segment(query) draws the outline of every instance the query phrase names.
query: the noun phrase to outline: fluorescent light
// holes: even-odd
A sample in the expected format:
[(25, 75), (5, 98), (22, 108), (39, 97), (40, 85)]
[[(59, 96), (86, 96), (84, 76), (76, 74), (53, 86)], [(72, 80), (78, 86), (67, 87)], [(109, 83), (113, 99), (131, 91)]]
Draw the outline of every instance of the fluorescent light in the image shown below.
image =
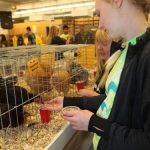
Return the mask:
[(70, 13), (66, 14), (61, 14), (52, 16), (50, 16), (55, 18), (60, 17), (65, 17), (73, 15)]
[(89, 2), (85, 3), (81, 3), (66, 5), (56, 6), (52, 7), (42, 8), (34, 9), (21, 11), (15, 12), (14, 11), (13, 15), (19, 15), (32, 13), (41, 12), (50, 11), (54, 10), (58, 10), (72, 8), (80, 7), (93, 6), (95, 5), (95, 2)]

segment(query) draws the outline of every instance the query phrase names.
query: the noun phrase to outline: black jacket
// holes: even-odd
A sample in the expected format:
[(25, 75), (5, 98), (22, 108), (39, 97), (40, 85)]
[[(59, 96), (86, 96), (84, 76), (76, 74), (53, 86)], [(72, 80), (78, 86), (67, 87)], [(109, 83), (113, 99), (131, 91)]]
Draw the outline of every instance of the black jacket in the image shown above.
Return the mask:
[(122, 43), (122, 41), (117, 41), (119, 42), (113, 41), (112, 40), (110, 51), (110, 56), (114, 54), (117, 50), (123, 50)]
[(58, 36), (55, 36), (52, 40), (51, 44), (61, 45), (65, 45), (66, 44), (65, 41)]
[[(89, 124), (89, 130), (101, 136), (101, 140), (98, 146), (98, 150), (150, 150), (150, 29), (148, 29), (145, 34), (137, 39), (137, 45), (129, 45), (128, 51), (124, 67), (122, 72), (120, 81), (118, 89), (115, 98), (111, 113), (108, 119), (103, 119), (99, 117), (95, 114), (91, 117)], [(77, 105), (83, 109), (87, 109), (91, 111), (96, 112), (106, 95), (104, 94), (98, 97), (92, 98), (80, 97), (82, 98), (74, 98), (74, 100), (70, 101), (72, 99), (64, 98), (64, 106), (69, 105)]]

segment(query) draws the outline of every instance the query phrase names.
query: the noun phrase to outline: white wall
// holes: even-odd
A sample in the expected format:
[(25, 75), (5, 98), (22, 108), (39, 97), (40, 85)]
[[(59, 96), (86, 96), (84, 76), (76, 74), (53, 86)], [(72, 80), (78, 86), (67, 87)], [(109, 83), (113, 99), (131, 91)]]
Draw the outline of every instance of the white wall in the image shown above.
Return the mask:
[(4, 35), (8, 34), (8, 30), (4, 29), (1, 28), (1, 25), (0, 28), (0, 34), (6, 34)]
[(7, 2), (5, 2), (5, 0), (1, 1), (0, 2), (0, 11), (10, 11), (11, 9), (11, 4)]

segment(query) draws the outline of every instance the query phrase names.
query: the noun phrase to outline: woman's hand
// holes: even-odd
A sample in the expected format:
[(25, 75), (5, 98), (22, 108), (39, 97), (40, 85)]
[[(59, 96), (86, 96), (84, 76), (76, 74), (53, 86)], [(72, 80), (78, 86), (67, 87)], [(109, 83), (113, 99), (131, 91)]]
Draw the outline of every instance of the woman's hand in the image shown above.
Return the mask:
[(78, 91), (80, 92), (76, 93), (80, 96), (88, 96), (86, 97), (94, 96), (98, 96), (99, 94), (92, 90), (88, 89), (82, 89)]
[(73, 37), (74, 39), (73, 35), (69, 35), (67, 39), (66, 44), (72, 44), (73, 42)]
[(60, 111), (63, 107), (63, 103), (64, 97), (57, 97), (51, 100), (50, 101), (48, 104), (44, 104), (44, 107), (50, 110), (55, 111)]
[(73, 111), (68, 111), (62, 112), (63, 118), (70, 122), (71, 125), (73, 129), (77, 130), (88, 131), (88, 127), (90, 119), (93, 114), (93, 113), (87, 110), (77, 110)]

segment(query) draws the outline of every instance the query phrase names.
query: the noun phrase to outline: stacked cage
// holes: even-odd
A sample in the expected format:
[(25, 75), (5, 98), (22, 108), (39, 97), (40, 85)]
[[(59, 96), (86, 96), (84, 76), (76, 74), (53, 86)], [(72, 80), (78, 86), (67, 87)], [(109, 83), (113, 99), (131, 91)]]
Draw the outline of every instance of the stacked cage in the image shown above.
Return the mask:
[[(15, 150), (13, 149), (24, 150), (36, 150), (42, 150), (53, 140), (55, 136), (63, 127), (67, 123), (63, 119), (60, 114), (62, 112), (52, 112), (49, 110), (42, 108), (43, 104), (48, 103), (52, 99), (58, 96), (77, 96), (78, 88), (77, 83), (83, 82), (85, 88), (92, 88), (94, 79), (93, 70), (95, 62), (94, 47), (89, 46), (85, 45), (67, 45), (65, 46), (52, 46), (30, 47), (6, 48), (0, 50), (1, 55), (0, 64), (0, 90), (1, 94), (0, 103), (0, 149)], [(89, 57), (88, 52), (93, 48), (93, 53)]]

